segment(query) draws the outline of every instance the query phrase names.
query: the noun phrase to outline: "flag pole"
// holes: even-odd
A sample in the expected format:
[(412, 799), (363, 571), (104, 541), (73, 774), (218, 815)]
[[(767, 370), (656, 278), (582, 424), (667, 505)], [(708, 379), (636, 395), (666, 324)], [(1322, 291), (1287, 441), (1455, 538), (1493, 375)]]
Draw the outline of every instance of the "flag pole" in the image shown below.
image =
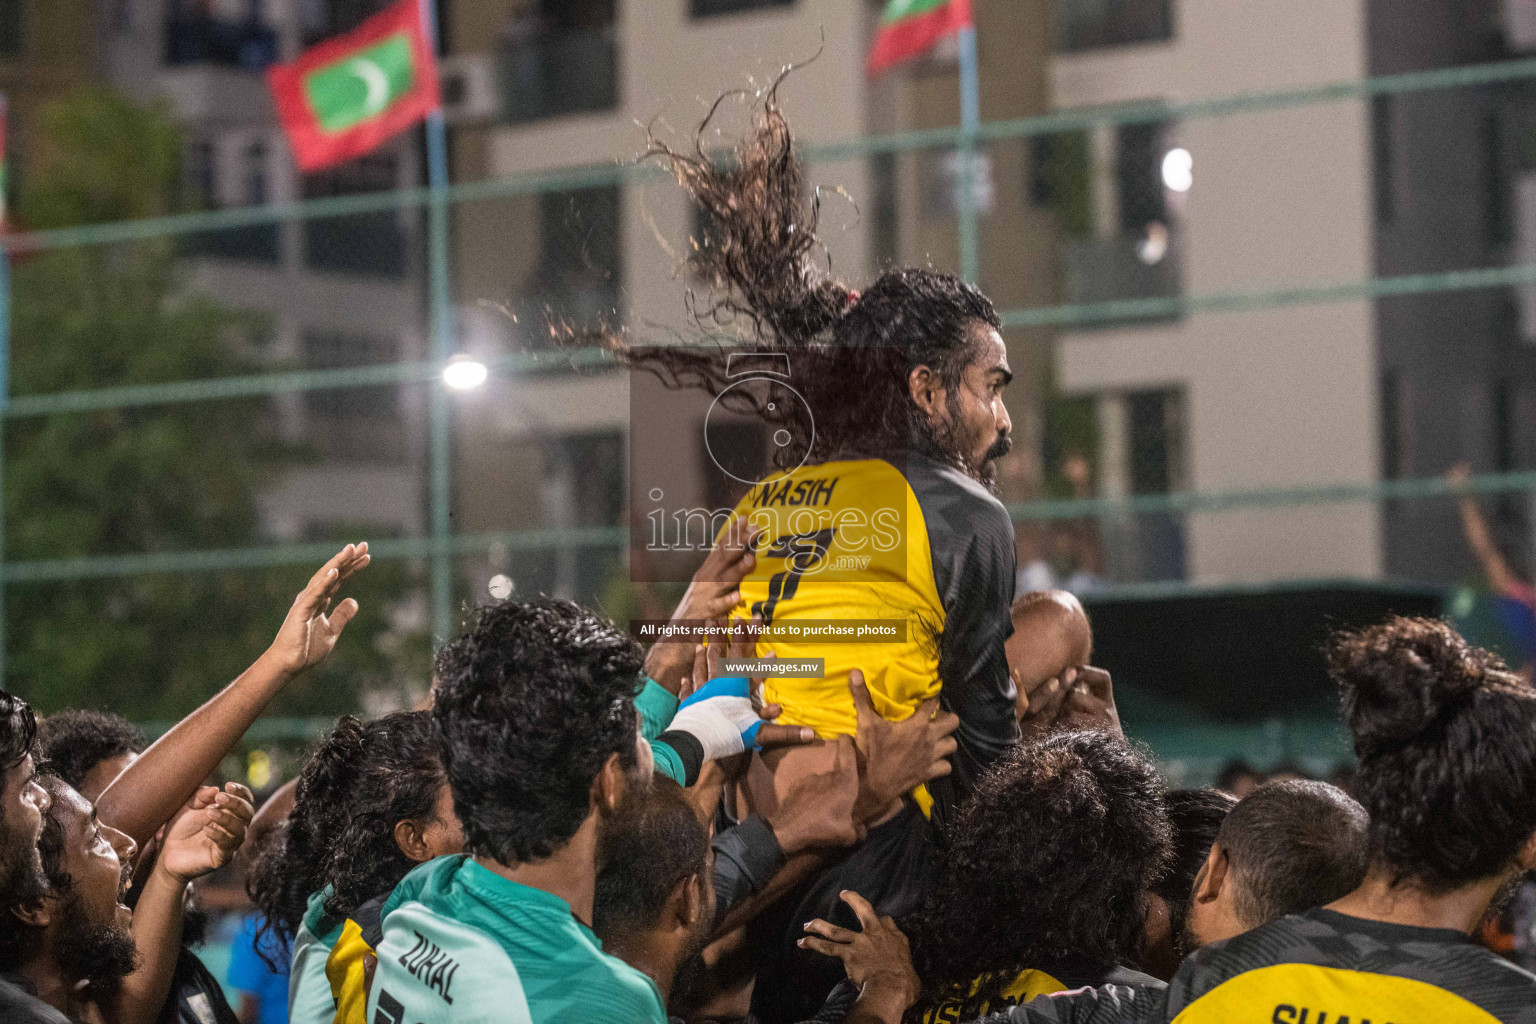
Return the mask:
[(966, 283), (979, 284), (979, 232), (976, 187), (976, 139), (980, 124), (979, 78), (976, 28), (974, 19), (958, 33), (961, 104), (961, 141), (958, 179), (959, 189), (959, 236), (960, 276)]
[[(428, 215), (429, 313), (431, 336), (430, 358), (432, 365), (442, 368), (453, 354), (453, 339), (447, 197), (449, 172), (445, 124), (441, 104), (425, 118), (429, 196)], [(430, 512), (432, 540), (431, 577), (431, 619), (434, 642), (446, 642), (452, 635), (452, 568), (449, 549), (451, 502), (451, 410), (445, 386), (440, 380), (433, 383), (430, 395)], [(436, 0), (419, 0), (423, 22), (435, 58), (439, 51)]]

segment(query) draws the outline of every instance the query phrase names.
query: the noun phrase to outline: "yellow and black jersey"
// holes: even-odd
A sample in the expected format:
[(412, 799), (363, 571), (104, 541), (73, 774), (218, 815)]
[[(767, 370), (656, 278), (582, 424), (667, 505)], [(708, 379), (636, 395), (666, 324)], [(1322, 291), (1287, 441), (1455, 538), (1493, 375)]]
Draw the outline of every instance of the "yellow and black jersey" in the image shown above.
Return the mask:
[(326, 961), (325, 970), (337, 1008), (333, 1024), (365, 1024), (369, 983), (375, 951), (382, 937), (381, 912), (388, 893), (360, 905), (346, 920), (342, 932)]
[(981, 996), (982, 992), (991, 988), (996, 975), (985, 974), (973, 980), (967, 992), (956, 991), (922, 1012), (921, 1024), (955, 1024), (1052, 994), (1108, 985), (1131, 987), (1153, 993), (1165, 989), (1163, 982), (1129, 968), (1115, 966), (1109, 967), (1084, 963), (1064, 963), (1020, 971), (993, 996)]
[[(780, 474), (752, 488), (733, 513), (760, 528), (755, 569), (742, 583), (741, 617), (757, 616), (781, 629), (759, 647), (758, 655), (825, 659), (825, 678), (772, 678), (764, 688), (767, 701), (783, 705), (782, 723), (812, 726), (823, 737), (855, 733), (855, 714), (848, 688), (849, 671), (862, 669), (876, 710), (889, 719), (901, 720), (934, 695), (960, 718), (954, 784), (967, 788), (987, 765), (1019, 741), (1013, 687), (1004, 657), (1016, 571), (1013, 526), (1004, 506), (979, 483), (950, 467), (914, 453), (903, 468), (883, 459), (839, 460)], [(897, 624), (896, 636), (878, 629), (863, 637), (855, 631), (876, 623)], [(804, 628), (802, 636), (783, 636), (785, 628)], [(949, 783), (933, 799), (948, 799)]]
[(1536, 1024), (1536, 977), (1477, 944), (1462, 932), (1374, 922), (1319, 909), (1277, 920), (1228, 941), (1201, 949), (1187, 958), (1164, 993), (1117, 986), (1041, 998), (983, 1021), (1040, 1024), (1239, 1024)]

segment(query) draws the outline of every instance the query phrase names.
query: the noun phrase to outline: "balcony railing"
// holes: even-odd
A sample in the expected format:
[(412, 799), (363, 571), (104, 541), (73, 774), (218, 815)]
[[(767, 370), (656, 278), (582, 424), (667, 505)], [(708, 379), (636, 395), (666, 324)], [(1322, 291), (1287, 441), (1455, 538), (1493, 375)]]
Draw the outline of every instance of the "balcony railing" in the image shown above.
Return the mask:
[(278, 59), (278, 37), (274, 29), (253, 21), (230, 21), (198, 17), (172, 17), (167, 23), (165, 60), (168, 65), (214, 64), (254, 71), (263, 70)]
[(1111, 237), (1068, 240), (1066, 247), (1066, 300), (1072, 303), (1094, 303), (1121, 300), (1177, 297), (1181, 291), (1178, 251), (1178, 234), (1164, 231), (1159, 235), (1116, 235)]
[(618, 101), (616, 32), (611, 26), (598, 30), (543, 30), (510, 39), (504, 44), (500, 55), (502, 83), (505, 99), (505, 119), (514, 124), (571, 114), (614, 109)]
[(1056, 7), (1057, 50), (1071, 52), (1102, 47), (1168, 40), (1172, 38), (1173, 30), (1171, 0), (1058, 0)]

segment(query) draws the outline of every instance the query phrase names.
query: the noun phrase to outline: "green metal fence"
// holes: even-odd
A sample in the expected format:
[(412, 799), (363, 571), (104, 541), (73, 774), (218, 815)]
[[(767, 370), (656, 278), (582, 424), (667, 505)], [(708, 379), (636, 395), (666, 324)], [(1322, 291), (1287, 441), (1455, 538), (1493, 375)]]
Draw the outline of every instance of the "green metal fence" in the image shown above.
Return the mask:
[[(1, 422), (103, 410), (128, 410), (381, 385), (416, 385), (430, 390), (430, 528), (424, 535), (376, 541), (372, 552), (379, 559), (425, 559), (431, 563), (432, 631), (440, 638), (449, 633), (452, 559), (497, 544), (516, 554), (567, 545), (621, 548), (626, 535), (619, 525), (476, 533), (450, 532), (449, 416), (439, 376), (451, 349), (448, 302), (452, 267), (443, 211), (458, 204), (595, 186), (662, 180), (655, 166), (615, 163), (456, 184), (440, 191), (421, 188), (9, 235), (0, 244), (11, 256), (195, 235), (238, 228), (420, 208), (436, 209), (428, 252), (433, 346), (430, 359), (324, 370), (303, 370), (0, 397)], [(806, 159), (822, 163), (931, 149), (956, 149), (1102, 126), (1218, 118), (1374, 97), (1523, 82), (1536, 79), (1536, 59), (1515, 61), (1172, 104), (1135, 104), (984, 123), (973, 134), (951, 127), (804, 147)], [(1007, 328), (1104, 325), (1150, 317), (1237, 312), (1536, 284), (1536, 263), (1352, 281), (1292, 282), (1264, 290), (1009, 309), (1002, 316)], [(1438, 478), (1215, 493), (1177, 493), (1116, 500), (1042, 501), (1013, 505), (1010, 510), (1017, 521), (1189, 512), (1436, 497), (1450, 493), (1450, 485)], [(142, 574), (201, 572), (317, 563), (335, 549), (330, 543), (298, 543), (219, 549), (106, 554), (79, 558), (0, 562), (3, 584), (57, 583)], [(552, 354), (516, 353), (489, 360), (492, 374), (514, 376), (545, 367), (593, 367), (607, 359), (600, 350)], [(1473, 491), (1488, 494), (1536, 491), (1536, 472), (1481, 475), (1469, 484)], [(959, 211), (962, 220), (978, 216), (974, 206)], [(963, 254), (960, 265), (975, 265), (976, 253)], [(974, 247), (977, 232), (960, 232)]]

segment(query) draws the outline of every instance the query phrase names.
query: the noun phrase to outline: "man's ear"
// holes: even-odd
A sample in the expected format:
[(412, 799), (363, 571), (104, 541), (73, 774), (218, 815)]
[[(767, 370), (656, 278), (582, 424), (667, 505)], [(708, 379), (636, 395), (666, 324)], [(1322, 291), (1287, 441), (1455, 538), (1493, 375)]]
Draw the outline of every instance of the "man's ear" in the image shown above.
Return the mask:
[(930, 366), (920, 365), (910, 370), (908, 378), (909, 397), (926, 416), (933, 417), (942, 417), (945, 412), (943, 400), (943, 390), (937, 373)]
[(610, 814), (616, 810), (623, 798), (627, 781), (627, 774), (622, 765), (618, 753), (613, 753), (607, 760), (594, 781), (592, 794), (595, 807), (604, 814)]
[(691, 931), (699, 925), (704, 912), (704, 900), (701, 887), (702, 880), (700, 875), (694, 874), (680, 881), (669, 895), (662, 920), (672, 929)]
[(1214, 843), (1196, 878), (1192, 898), (1194, 902), (1201, 903), (1213, 902), (1218, 898), (1224, 886), (1229, 867), (1229, 862), (1225, 849), (1218, 843)]
[(417, 819), (405, 819), (396, 823), (393, 834), (397, 846), (406, 857), (416, 863), (424, 863), (431, 858), (429, 849), (425, 839), (427, 824)]
[(1536, 868), (1536, 833), (1533, 833), (1527, 840), (1517, 856), (1516, 861), (1521, 871), (1530, 871)]
[(52, 914), (53, 900), (48, 898), (42, 898), (25, 907), (12, 907), (10, 911), (12, 915), (26, 926), (39, 929), (46, 928), (52, 921)]

